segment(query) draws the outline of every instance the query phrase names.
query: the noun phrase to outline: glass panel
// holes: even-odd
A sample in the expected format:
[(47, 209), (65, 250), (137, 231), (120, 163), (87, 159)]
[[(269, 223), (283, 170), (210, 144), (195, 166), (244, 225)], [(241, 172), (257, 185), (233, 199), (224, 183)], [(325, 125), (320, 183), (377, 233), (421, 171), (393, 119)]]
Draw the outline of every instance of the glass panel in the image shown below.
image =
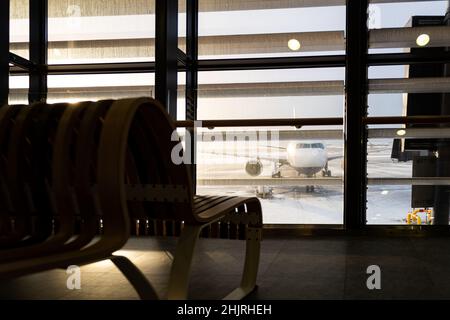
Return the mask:
[(29, 77), (27, 76), (11, 76), (9, 79), (10, 92), (9, 95), (9, 105), (24, 104), (28, 104), (28, 95), (29, 81)]
[[(449, 225), (449, 210), (450, 163), (448, 155), (450, 149), (449, 144), (450, 133), (449, 129), (401, 129), (397, 128), (387, 129), (381, 129), (377, 127), (369, 131), (368, 158), (368, 179), (369, 186), (367, 194), (368, 205), (367, 216), (368, 224), (393, 225), (422, 224), (440, 224)], [(435, 144), (427, 150), (423, 148), (414, 148), (412, 142), (425, 144), (429, 140), (435, 140)]]
[(199, 54), (201, 59), (216, 58), (230, 58), (282, 56), (295, 56), (321, 54), (321, 55), (341, 53), (345, 50), (345, 43), (344, 39), (346, 10), (343, 2), (338, 1), (340, 5), (332, 6), (336, 1), (327, 2), (319, 1), (226, 1), (200, 0), (199, 4), (201, 12), (199, 18)]
[(369, 27), (371, 28), (369, 40), (370, 44), (370, 53), (408, 52), (413, 48), (418, 48), (422, 51), (423, 48), (432, 48), (450, 46), (450, 29), (448, 20), (444, 20), (448, 6), (448, 1), (423, 1), (405, 2), (396, 3), (371, 3), (369, 10), (370, 14)]
[(343, 117), (343, 95), (345, 74), (343, 68), (326, 68), (322, 69), (297, 69), (275, 70), (241, 71), (199, 72), (199, 86), (198, 119), (256, 119), (279, 118), (288, 118)]
[(179, 83), (177, 94), (178, 95), (177, 102), (177, 120), (186, 120), (186, 91), (185, 87), (186, 81), (186, 73), (184, 72), (179, 72), (178, 75), (178, 85)]
[(154, 1), (140, 0), (116, 0), (105, 2), (90, 0), (49, 0), (49, 64), (78, 63), (95, 63), (135, 61), (149, 61), (154, 60), (154, 36), (155, 28)]
[(420, 65), (369, 67), (369, 116), (401, 116), (406, 115), (417, 116), (434, 115), (447, 114), (443, 107), (443, 94), (450, 92), (450, 86), (449, 69), (443, 64), (424, 64)]
[[(368, 173), (369, 179), (367, 219), (369, 224), (428, 224), (449, 225), (450, 159), (450, 124), (440, 124), (421, 124), (370, 126), (368, 145)], [(408, 66), (373, 67), (369, 71), (370, 80), (369, 111), (371, 116), (450, 116), (450, 76), (448, 65), (440, 64), (413, 64)]]
[(154, 74), (141, 74), (109, 74), (91, 75), (49, 76), (48, 81), (49, 88), (48, 103), (67, 102), (77, 102), (89, 100), (95, 101), (103, 99), (118, 99), (136, 97), (154, 97)]
[(438, 15), (442, 16), (445, 15), (448, 5), (448, 0), (425, 0), (421, 1), (419, 0), (413, 1), (415, 0), (384, 1), (385, 3), (381, 0), (376, 0), (374, 1), (370, 1), (369, 10), (369, 29), (392, 28), (403, 28), (408, 27), (412, 16), (434, 16)]
[[(305, 127), (300, 129), (293, 127), (246, 127), (205, 129), (199, 129), (197, 156), (198, 194), (217, 194), (251, 196), (257, 195), (262, 201), (265, 224), (343, 224), (342, 207), (343, 145), (342, 126)], [(203, 72), (199, 73), (199, 93), (198, 118), (202, 120), (213, 119), (253, 119), (342, 117), (344, 98), (343, 94), (344, 80), (344, 71), (341, 67), (328, 69)]]
[(185, 11), (186, 7), (186, 2), (189, 0), (178, 0), (178, 13), (179, 11), (178, 18), (178, 48), (184, 52), (186, 52), (186, 38), (187, 34), (186, 21), (186, 15)]
[(10, 0), (10, 51), (18, 55), (27, 59), (29, 58), (29, 0)]
[[(342, 183), (343, 153), (342, 128), (327, 131), (314, 128), (306, 128), (299, 130), (291, 128), (244, 128), (217, 128), (213, 130), (202, 129), (198, 138), (197, 151), (197, 193), (213, 195), (254, 196), (259, 197), (263, 207), (264, 223), (269, 224), (343, 224), (343, 196)], [(320, 141), (320, 147), (312, 147), (313, 143), (308, 144), (309, 148), (296, 149), (297, 141)]]

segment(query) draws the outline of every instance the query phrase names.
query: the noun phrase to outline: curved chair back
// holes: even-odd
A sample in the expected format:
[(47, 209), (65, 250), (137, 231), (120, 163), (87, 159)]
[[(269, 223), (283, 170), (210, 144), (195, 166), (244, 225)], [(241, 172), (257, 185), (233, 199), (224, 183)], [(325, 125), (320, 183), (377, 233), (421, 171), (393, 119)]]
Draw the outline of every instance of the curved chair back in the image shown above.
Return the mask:
[[(153, 218), (162, 218), (166, 220), (176, 220), (194, 223), (196, 220), (192, 213), (193, 203), (192, 181), (186, 165), (176, 165), (172, 159), (172, 154), (179, 148), (180, 140), (172, 139), (176, 130), (170, 118), (160, 103), (150, 98), (141, 98), (116, 101), (111, 107), (106, 117), (102, 134), (101, 146), (110, 146), (108, 150), (104, 149), (99, 151), (99, 183), (103, 178), (104, 182), (102, 189), (103, 194), (114, 194), (111, 188), (115, 185), (122, 184), (124, 188), (120, 195), (116, 193), (117, 197), (125, 195), (126, 199), (121, 200), (121, 204), (116, 203), (129, 213), (130, 206), (139, 202), (143, 203), (147, 216)], [(132, 161), (136, 168), (139, 179), (139, 184), (126, 184), (125, 170), (127, 161)], [(114, 207), (113, 200), (104, 204), (102, 208)], [(110, 181), (106, 183), (109, 177), (120, 177), (120, 181)], [(127, 147), (131, 154), (127, 157)], [(120, 158), (113, 155), (120, 153)], [(104, 187), (108, 185), (109, 191)]]

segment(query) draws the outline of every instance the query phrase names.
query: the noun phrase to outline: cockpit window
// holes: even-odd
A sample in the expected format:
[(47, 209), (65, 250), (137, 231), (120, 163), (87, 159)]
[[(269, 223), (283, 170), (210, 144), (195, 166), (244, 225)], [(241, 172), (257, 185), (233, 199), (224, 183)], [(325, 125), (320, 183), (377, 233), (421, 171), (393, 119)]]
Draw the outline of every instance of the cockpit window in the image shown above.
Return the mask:
[(312, 148), (317, 149), (325, 149), (324, 145), (321, 143), (314, 143), (313, 145), (312, 143)]
[(321, 143), (314, 143), (310, 144), (306, 143), (298, 143), (296, 147), (298, 149), (325, 149), (324, 145)]

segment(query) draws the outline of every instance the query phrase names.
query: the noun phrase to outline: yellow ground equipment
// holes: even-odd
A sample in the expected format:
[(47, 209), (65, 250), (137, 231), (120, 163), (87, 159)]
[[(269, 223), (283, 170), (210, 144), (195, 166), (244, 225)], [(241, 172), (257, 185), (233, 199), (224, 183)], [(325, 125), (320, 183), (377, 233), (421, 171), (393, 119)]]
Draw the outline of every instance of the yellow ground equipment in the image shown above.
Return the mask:
[(416, 224), (417, 225), (421, 225), (423, 220), (420, 215), (420, 213), (426, 214), (425, 215), (425, 224), (431, 225), (433, 221), (433, 219), (432, 210), (430, 209), (424, 208), (426, 209), (415, 209), (411, 212), (410, 213), (409, 211), (407, 216), (406, 221), (408, 225)]

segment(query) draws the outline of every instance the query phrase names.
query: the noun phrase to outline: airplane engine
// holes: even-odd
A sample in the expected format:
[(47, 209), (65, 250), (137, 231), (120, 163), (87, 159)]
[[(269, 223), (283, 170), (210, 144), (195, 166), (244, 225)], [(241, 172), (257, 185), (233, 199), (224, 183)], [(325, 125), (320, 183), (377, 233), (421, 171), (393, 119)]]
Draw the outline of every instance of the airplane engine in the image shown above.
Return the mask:
[(260, 160), (251, 160), (246, 163), (245, 169), (248, 175), (255, 177), (260, 175), (262, 173), (263, 169), (263, 165)]

